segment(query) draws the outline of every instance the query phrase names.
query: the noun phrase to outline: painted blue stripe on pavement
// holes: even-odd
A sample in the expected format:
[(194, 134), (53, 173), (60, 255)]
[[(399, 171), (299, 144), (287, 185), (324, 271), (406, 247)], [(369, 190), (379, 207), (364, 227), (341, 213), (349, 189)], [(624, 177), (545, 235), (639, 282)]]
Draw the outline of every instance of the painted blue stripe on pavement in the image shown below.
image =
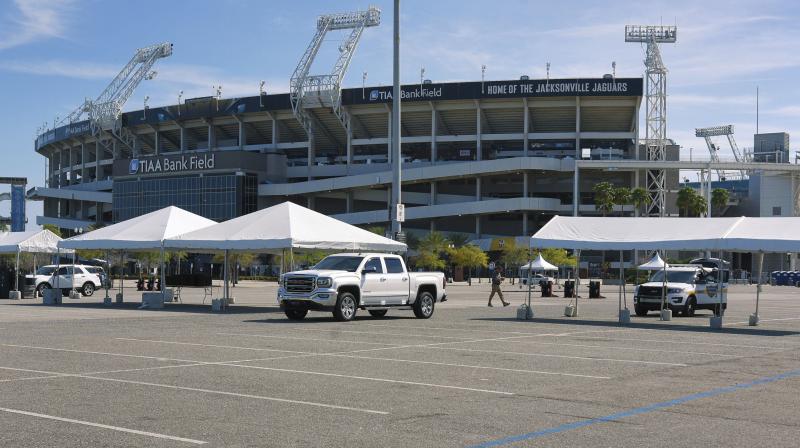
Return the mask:
[(760, 378), (749, 382), (698, 393), (663, 402), (657, 403), (604, 416), (575, 422), (523, 434), (503, 438), (474, 445), (470, 448), (485, 448), (501, 446), (517, 442), (534, 439), (585, 427), (600, 423), (609, 422), (632, 416), (643, 414), (678, 405), (695, 400), (712, 397), (782, 380), (800, 376), (800, 370), (794, 370), (777, 375)]

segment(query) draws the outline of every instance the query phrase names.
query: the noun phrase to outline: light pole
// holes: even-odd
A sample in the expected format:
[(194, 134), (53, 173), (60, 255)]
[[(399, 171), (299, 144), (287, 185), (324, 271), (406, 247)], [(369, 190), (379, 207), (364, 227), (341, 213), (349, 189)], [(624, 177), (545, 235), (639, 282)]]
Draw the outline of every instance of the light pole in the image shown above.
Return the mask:
[(420, 72), (420, 98), (422, 97), (423, 93), (422, 94), (424, 81), (425, 68), (423, 67), (421, 67)]
[(367, 71), (363, 71), (362, 76), (362, 100), (366, 99), (365, 98), (365, 84), (367, 77)]
[(182, 90), (180, 90), (178, 96), (178, 114), (180, 117), (181, 113), (181, 102), (184, 91)]
[(486, 66), (484, 63), (481, 67), (481, 92), (483, 95), (484, 91), (484, 86), (485, 76)]
[(144, 97), (143, 106), (143, 120), (147, 119), (146, 118), (146, 112), (148, 107), (147, 104), (150, 98), (148, 97), (150, 96), (146, 96)]
[(260, 107), (264, 107), (263, 101), (263, 97), (266, 93), (264, 88), (265, 86), (265, 81), (261, 79), (259, 86), (259, 103)]
[(392, 195), (392, 233), (394, 238), (397, 239), (401, 231), (401, 221), (400, 210), (402, 207), (401, 184), (401, 175), (402, 153), (400, 140), (401, 136), (400, 128), (401, 124), (401, 99), (400, 76), (400, 0), (394, 0), (394, 12), (393, 67), (393, 90), (392, 113), (392, 137), (391, 141), (392, 147), (393, 174)]

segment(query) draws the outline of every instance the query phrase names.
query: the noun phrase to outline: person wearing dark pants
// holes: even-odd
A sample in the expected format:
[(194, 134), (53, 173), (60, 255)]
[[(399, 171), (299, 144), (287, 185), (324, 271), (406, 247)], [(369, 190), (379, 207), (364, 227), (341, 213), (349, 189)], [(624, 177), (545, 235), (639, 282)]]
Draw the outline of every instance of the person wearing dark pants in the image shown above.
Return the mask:
[(510, 303), (505, 301), (501, 288), (501, 284), (503, 280), (501, 269), (497, 269), (494, 274), (491, 280), (491, 292), (489, 298), (488, 306), (492, 308), (492, 301), (495, 294), (497, 294), (504, 306), (508, 306)]

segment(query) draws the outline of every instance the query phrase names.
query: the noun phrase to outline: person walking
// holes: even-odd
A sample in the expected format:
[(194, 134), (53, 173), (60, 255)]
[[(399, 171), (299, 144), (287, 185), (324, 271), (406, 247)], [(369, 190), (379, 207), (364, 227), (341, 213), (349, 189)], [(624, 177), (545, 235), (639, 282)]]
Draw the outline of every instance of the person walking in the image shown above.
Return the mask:
[(502, 271), (499, 267), (498, 269), (494, 271), (491, 281), (491, 292), (489, 298), (488, 306), (492, 308), (492, 301), (495, 294), (497, 294), (504, 306), (508, 306), (510, 303), (505, 301), (501, 288), (501, 284), (504, 279), (502, 276)]

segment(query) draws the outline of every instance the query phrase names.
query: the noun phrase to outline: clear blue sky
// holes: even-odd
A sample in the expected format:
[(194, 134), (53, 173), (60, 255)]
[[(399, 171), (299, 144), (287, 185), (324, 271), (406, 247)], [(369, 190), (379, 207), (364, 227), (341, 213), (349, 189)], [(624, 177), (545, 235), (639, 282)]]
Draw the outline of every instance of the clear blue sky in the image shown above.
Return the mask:
[[(552, 62), (551, 77), (590, 77), (610, 72), (611, 61), (617, 61), (617, 76), (642, 76), (643, 47), (623, 42), (624, 24), (678, 23), (678, 43), (662, 49), (669, 71), (669, 136), (685, 147), (706, 154), (704, 141), (694, 137), (694, 127), (734, 123), (740, 147), (751, 147), (755, 124), (755, 88), (760, 85), (761, 132), (787, 131), (800, 140), (796, 123), (800, 113), (800, 35), (796, 30), (800, 3), (793, 1), (571, 1), (549, 2), (513, 1), (433, 1), (405, 0), (402, 4), (402, 81), (417, 82), (421, 66), (426, 68), (426, 77), (437, 81), (480, 80), (480, 64), (487, 64), (487, 79), (511, 79), (523, 74), (543, 78), (547, 61)], [(86, 98), (96, 96), (139, 47), (163, 41), (174, 42), (174, 55), (158, 64), (158, 77), (141, 85), (125, 109), (139, 109), (146, 94), (152, 106), (175, 102), (181, 89), (187, 97), (212, 95), (212, 85), (223, 84), (223, 96), (257, 95), (259, 80), (266, 80), (268, 92), (286, 92), (291, 72), (313, 34), (317, 14), (364, 8), (370, 3), (351, 1), (216, 0), (141, 0), (134, 2), (90, 0), (0, 0), (0, 95), (3, 113), (0, 123), (0, 175), (28, 176), (31, 185), (43, 185), (44, 161), (33, 149), (34, 133), (42, 123), (67, 114)], [(365, 32), (344, 85), (359, 86), (363, 70), (368, 72), (368, 84), (391, 83), (391, 1), (372, 2), (383, 10), (383, 25)], [(31, 223), (41, 207), (31, 203), (28, 217)], [(0, 214), (8, 215), (4, 204)]]

